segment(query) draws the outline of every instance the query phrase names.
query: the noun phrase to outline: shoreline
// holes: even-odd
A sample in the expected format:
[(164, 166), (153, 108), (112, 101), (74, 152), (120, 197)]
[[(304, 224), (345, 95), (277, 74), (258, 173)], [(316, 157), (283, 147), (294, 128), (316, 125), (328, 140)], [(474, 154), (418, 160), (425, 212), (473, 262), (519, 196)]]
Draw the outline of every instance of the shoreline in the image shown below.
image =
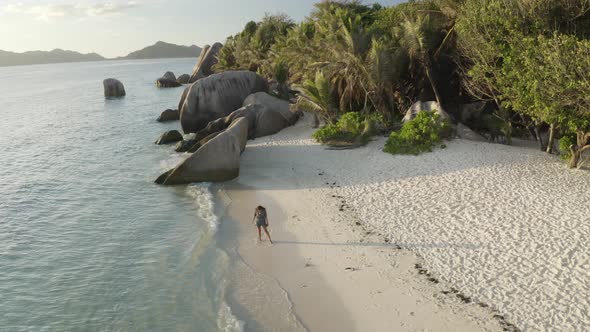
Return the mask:
[[(287, 217), (287, 222), (279, 221), (286, 216), (282, 200), (273, 200), (279, 195), (284, 197), (284, 191), (268, 195), (267, 191), (245, 188), (239, 184), (232, 184), (222, 189), (233, 202), (228, 208), (229, 216), (224, 217), (222, 222), (240, 222), (238, 233), (229, 236), (237, 241), (238, 258), (256, 273), (269, 277), (265, 282), (273, 281), (288, 294), (285, 299), (300, 324), (294, 324), (298, 330), (317, 331), (335, 330), (342, 331), (384, 331), (397, 327), (407, 331), (502, 331), (501, 325), (493, 316), (491, 311), (476, 306), (466, 307), (455, 300), (450, 300), (439, 294), (446, 289), (439, 281), (436, 286), (420, 276), (415, 267), (420, 265), (420, 259), (410, 252), (379, 240), (379, 235), (355, 231), (350, 224), (355, 219), (342, 215), (338, 216), (346, 220), (346, 224), (330, 224), (328, 228), (316, 229), (308, 223), (302, 226), (288, 225), (292, 218)], [(249, 212), (255, 202), (262, 202), (275, 215), (270, 227), (275, 244), (271, 246), (263, 236), (263, 243), (258, 243), (255, 227), (249, 224), (247, 218), (238, 221), (235, 216)], [(281, 329), (276, 321), (268, 321), (265, 314), (248, 312), (247, 316), (261, 320), (255, 330), (267, 331), (280, 330), (296, 330), (291, 328)], [(326, 231), (333, 231), (335, 236), (327, 236)], [(301, 221), (307, 217), (302, 214), (297, 221)], [(317, 218), (321, 222), (326, 222), (326, 218)], [(298, 195), (297, 190), (290, 195)], [(231, 303), (236, 306), (236, 298)], [(314, 230), (321, 234), (313, 235)]]
[[(448, 148), (419, 156), (391, 156), (380, 151), (384, 139), (378, 138), (365, 147), (348, 151), (330, 151), (312, 141), (310, 135), (313, 131), (305, 119), (275, 135), (250, 141), (243, 155), (239, 179), (215, 186), (232, 201), (221, 224), (239, 225), (231, 235), (236, 241), (235, 250), (256, 272), (275, 280), (293, 303), (294, 313), (309, 330), (323, 330), (331, 322), (347, 321), (336, 328), (346, 331), (402, 329), (406, 331), (489, 331), (537, 329), (546, 326), (574, 330), (588, 321), (587, 308), (582, 295), (585, 291), (583, 239), (589, 229), (582, 216), (588, 211), (581, 207), (583, 183), (590, 183), (590, 177), (581, 172), (558, 172), (563, 165), (556, 159), (533, 149), (457, 140), (449, 142)], [(257, 243), (255, 226), (248, 225), (255, 205), (267, 206), (274, 246)], [(323, 319), (318, 308), (333, 308), (332, 319)], [(554, 206), (564, 206), (563, 210), (547, 209), (548, 198)], [(320, 298), (330, 304), (316, 303), (317, 294), (325, 294)], [(558, 299), (565, 294), (572, 300), (565, 303)], [(543, 302), (534, 301), (540, 295)]]
[[(251, 141), (244, 155), (239, 179), (215, 187), (217, 201), (225, 205), (225, 215), (221, 217), (222, 229), (231, 245), (224, 245), (256, 273), (274, 280), (288, 295), (284, 298), (292, 308), (292, 313), (301, 323), (293, 326), (311, 331), (337, 330), (342, 331), (383, 331), (397, 328), (406, 331), (501, 331), (503, 327), (491, 310), (475, 305), (466, 305), (441, 293), (450, 287), (436, 278), (436, 284), (421, 276), (417, 267), (423, 264), (414, 253), (384, 241), (384, 236), (362, 228), (359, 218), (335, 191), (339, 184), (332, 181), (326, 186), (326, 171), (319, 171), (313, 167), (285, 164), (285, 160), (261, 158), (265, 151), (255, 151), (259, 140)], [(255, 227), (250, 224), (254, 206), (259, 204), (267, 207), (274, 245), (270, 245), (263, 235), (263, 243), (258, 243)], [(265, 314), (237, 309), (235, 313), (262, 320), (256, 330), (286, 330), (278, 322), (269, 321)], [(293, 128), (287, 128), (287, 137), (310, 131), (302, 128), (306, 124), (300, 124)], [(268, 301), (250, 293), (257, 301)], [(232, 305), (241, 306), (234, 297)]]

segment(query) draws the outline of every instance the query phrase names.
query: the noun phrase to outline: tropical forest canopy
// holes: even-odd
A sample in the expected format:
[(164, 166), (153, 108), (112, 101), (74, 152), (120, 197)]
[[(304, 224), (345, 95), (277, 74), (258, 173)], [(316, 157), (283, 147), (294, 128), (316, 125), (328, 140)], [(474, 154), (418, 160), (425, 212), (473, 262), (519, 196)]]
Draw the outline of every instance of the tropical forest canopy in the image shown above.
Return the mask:
[(571, 167), (579, 166), (584, 151), (590, 150), (590, 0), (415, 0), (392, 6), (366, 5), (356, 1), (321, 1), (303, 22), (295, 22), (286, 15), (268, 15), (259, 22), (249, 22), (240, 33), (228, 38), (220, 53), (216, 70), (250, 70), (276, 81), (280, 97), (288, 98), (292, 88), (299, 92), (301, 106), (313, 111), (328, 124), (336, 124), (343, 114), (350, 112), (378, 115), (392, 129), (413, 102), (433, 100), (457, 119), (462, 105), (481, 101), (490, 105), (491, 113), (481, 128), (503, 136), (509, 144), (511, 137), (530, 130), (538, 135), (543, 130), (549, 131), (550, 141), (540, 145), (550, 153), (553, 139), (560, 138)]

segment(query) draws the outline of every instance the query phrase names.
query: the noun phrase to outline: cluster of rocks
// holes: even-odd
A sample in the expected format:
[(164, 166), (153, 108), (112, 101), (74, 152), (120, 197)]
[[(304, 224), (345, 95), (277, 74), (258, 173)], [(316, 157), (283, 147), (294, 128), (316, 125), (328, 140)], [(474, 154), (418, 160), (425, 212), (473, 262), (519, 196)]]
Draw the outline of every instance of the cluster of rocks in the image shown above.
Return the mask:
[(156, 80), (156, 86), (160, 88), (169, 88), (178, 87), (182, 85), (182, 84), (178, 82), (176, 77), (174, 73), (169, 71), (168, 71), (161, 77)]
[(162, 88), (171, 88), (178, 87), (184, 84), (188, 84), (196, 82), (201, 79), (209, 76), (213, 74), (213, 66), (218, 63), (218, 57), (219, 52), (223, 46), (221, 43), (216, 43), (211, 46), (206, 44), (203, 48), (191, 75), (187, 74), (182, 75), (177, 78), (173, 72), (168, 71), (163, 76), (156, 80), (157, 87)]
[(171, 88), (178, 87), (184, 84), (188, 84), (191, 76), (187, 74), (183, 74), (181, 75), (177, 78), (173, 72), (167, 71), (163, 76), (156, 80), (156, 86), (160, 88)]
[[(191, 74), (183, 74), (177, 77), (173, 72), (168, 71), (161, 77), (156, 80), (156, 86), (160, 88), (170, 88), (179, 87), (185, 84), (190, 84), (196, 82), (201, 79), (209, 76), (214, 73), (213, 68), (218, 62), (218, 56), (219, 52), (223, 46), (221, 43), (216, 43), (211, 46), (206, 44), (203, 48), (195, 66), (193, 69)], [(112, 78), (108, 78), (103, 81), (105, 97), (122, 97), (126, 95), (125, 89), (123, 85), (119, 80)]]
[[(167, 72), (155, 82), (157, 86), (163, 88), (177, 87), (189, 83), (182, 93), (177, 109), (168, 109), (162, 112), (158, 118), (159, 122), (179, 121), (185, 136), (177, 130), (170, 130), (161, 135), (155, 143), (159, 145), (177, 143), (175, 150), (192, 154), (182, 162), (157, 178), (156, 183), (167, 185), (184, 184), (194, 182), (215, 182), (231, 180), (239, 175), (240, 157), (246, 146), (246, 140), (277, 133), (284, 128), (295, 124), (302, 115), (300, 111), (292, 111), (290, 102), (269, 95), (269, 81), (251, 71), (230, 71), (214, 74), (213, 67), (217, 62), (217, 56), (222, 46), (219, 42), (211, 46), (205, 46), (191, 75), (185, 74), (176, 78), (173, 72)], [(105, 97), (120, 97), (126, 94), (122, 83), (115, 79), (106, 79), (104, 83)]]
[[(297, 111), (292, 111), (289, 102), (272, 96), (268, 94), (268, 82), (258, 74), (248, 71), (229, 71), (203, 77), (187, 87), (182, 94), (178, 111), (182, 130), (187, 135), (183, 138), (178, 131), (165, 132), (156, 144), (167, 144), (180, 141), (176, 147), (176, 151), (193, 154), (176, 167), (159, 176), (155, 183), (167, 185), (184, 184), (194, 182), (215, 182), (231, 180), (239, 175), (240, 155), (244, 150), (248, 139), (275, 134), (284, 128), (295, 124), (302, 114)], [(163, 119), (165, 114), (173, 114), (175, 110), (167, 110), (159, 117)]]

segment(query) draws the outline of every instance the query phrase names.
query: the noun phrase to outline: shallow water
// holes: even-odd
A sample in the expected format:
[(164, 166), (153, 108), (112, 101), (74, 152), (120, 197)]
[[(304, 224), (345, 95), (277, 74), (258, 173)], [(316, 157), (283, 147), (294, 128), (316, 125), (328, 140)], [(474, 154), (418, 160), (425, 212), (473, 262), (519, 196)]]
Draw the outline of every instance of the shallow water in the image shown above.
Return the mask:
[[(190, 71), (196, 59), (168, 59), (160, 60), (118, 61), (0, 68), (0, 189), (0, 329), (8, 331), (63, 331), (67, 330), (150, 331), (227, 331), (240, 330), (242, 326), (225, 303), (229, 257), (217, 246), (216, 223), (210, 191), (206, 186), (167, 188), (154, 185), (153, 180), (177, 159), (170, 147), (159, 147), (153, 144), (161, 132), (178, 127), (178, 123), (161, 124), (154, 121), (161, 110), (175, 108), (182, 89), (156, 89), (154, 81), (169, 69), (179, 75)], [(104, 100), (101, 81), (108, 77), (119, 78), (125, 85), (127, 96), (120, 99)]]

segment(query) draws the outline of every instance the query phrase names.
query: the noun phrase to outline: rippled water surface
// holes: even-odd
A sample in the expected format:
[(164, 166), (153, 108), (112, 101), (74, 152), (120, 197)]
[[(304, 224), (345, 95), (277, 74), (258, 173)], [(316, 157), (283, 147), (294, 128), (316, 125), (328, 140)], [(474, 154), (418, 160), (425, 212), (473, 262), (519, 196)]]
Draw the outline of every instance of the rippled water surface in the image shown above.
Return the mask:
[[(153, 144), (159, 134), (168, 129), (177, 129), (179, 123), (161, 124), (154, 121), (161, 110), (175, 106), (183, 89), (156, 89), (154, 81), (169, 69), (178, 75), (189, 72), (197, 59), (162, 60), (121, 61), (0, 68), (0, 275), (0, 329), (7, 331), (57, 331), (74, 330), (97, 331), (129, 330), (146, 331), (210, 331), (239, 329), (224, 301), (224, 274), (228, 258), (217, 248), (209, 190), (205, 187), (164, 188), (151, 184), (173, 158), (171, 147), (159, 147)], [(125, 85), (128, 95), (123, 99), (104, 100), (101, 81), (108, 77), (119, 78)]]

